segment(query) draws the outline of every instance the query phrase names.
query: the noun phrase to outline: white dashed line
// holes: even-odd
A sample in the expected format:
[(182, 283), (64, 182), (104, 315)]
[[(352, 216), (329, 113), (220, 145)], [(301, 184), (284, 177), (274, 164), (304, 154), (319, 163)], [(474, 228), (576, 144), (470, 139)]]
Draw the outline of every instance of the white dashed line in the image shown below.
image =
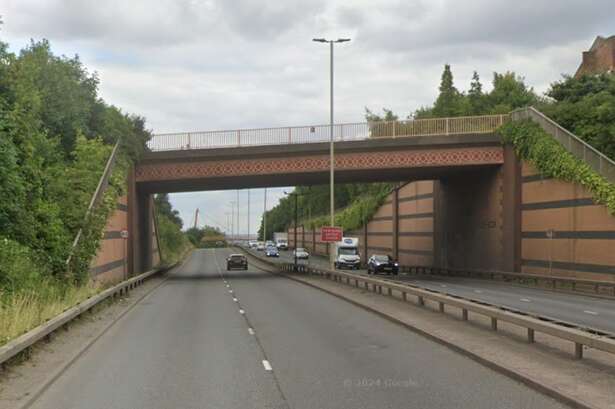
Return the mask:
[(228, 292), (232, 294), (233, 292), (233, 290), (229, 290)]
[(238, 299), (234, 297), (233, 296), (233, 301), (236, 302), (238, 302)]
[(446, 288), (448, 286), (444, 284), (441, 284), (441, 288), (442, 287)]
[(254, 328), (249, 327), (251, 328), (248, 328), (248, 331), (250, 335), (254, 335), (255, 333), (253, 329)]
[(531, 302), (531, 300), (526, 298), (521, 298), (520, 301), (525, 302)]
[(265, 370), (268, 371), (272, 371), (272, 368), (268, 360), (262, 360), (262, 364), (263, 364)]
[(594, 311), (588, 310), (584, 310), (584, 313), (592, 315), (599, 315), (599, 313)]
[(476, 293), (482, 293), (482, 290), (479, 290), (477, 289), (473, 291)]
[(240, 308), (239, 313), (243, 315), (244, 313), (245, 315), (245, 312), (242, 308), (241, 310)]

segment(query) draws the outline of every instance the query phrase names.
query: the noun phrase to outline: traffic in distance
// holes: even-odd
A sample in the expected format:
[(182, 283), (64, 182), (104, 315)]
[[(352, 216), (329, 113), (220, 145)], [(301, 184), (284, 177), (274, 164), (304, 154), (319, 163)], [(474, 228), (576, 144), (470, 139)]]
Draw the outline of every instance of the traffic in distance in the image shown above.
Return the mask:
[[(359, 248), (359, 239), (355, 237), (342, 237), (342, 240), (334, 243), (334, 265), (336, 269), (344, 269), (357, 270), (361, 269), (361, 256)], [(274, 241), (262, 241), (250, 240), (246, 242), (242, 241), (234, 241), (232, 244), (245, 247), (259, 252), (263, 252), (266, 257), (280, 257), (281, 251), (289, 251), (287, 233), (279, 232), (273, 233)], [(399, 263), (390, 254), (374, 253), (369, 256), (366, 268), (368, 274), (377, 274), (381, 273), (395, 275), (399, 273)], [(291, 257), (300, 260), (309, 260), (310, 255), (306, 248), (299, 247), (291, 251)]]

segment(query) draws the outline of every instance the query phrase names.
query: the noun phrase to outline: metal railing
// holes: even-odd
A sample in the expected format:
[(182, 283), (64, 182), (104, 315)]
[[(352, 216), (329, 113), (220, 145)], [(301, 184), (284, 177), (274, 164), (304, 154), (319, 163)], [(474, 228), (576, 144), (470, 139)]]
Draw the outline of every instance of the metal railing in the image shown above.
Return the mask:
[[(154, 134), (148, 143), (148, 148), (152, 151), (160, 151), (221, 148), (232, 147), (301, 144), (325, 142), (330, 141), (330, 125), (317, 125), (311, 126), (246, 129), (177, 133)], [(508, 120), (508, 115), (490, 115), (482, 116), (444, 118), (382, 122), (347, 123), (333, 125), (334, 141), (366, 140), (370, 138), (387, 137), (385, 138), (491, 133)]]
[(530, 119), (536, 122), (548, 133), (559, 142), (573, 155), (587, 164), (611, 183), (615, 183), (615, 162), (602, 153), (555, 122), (539, 111), (532, 107), (528, 107), (513, 111), (510, 115), (511, 120)]
[(290, 273), (300, 273), (317, 276), (378, 294), (396, 298), (407, 303), (410, 297), (414, 297), (418, 306), (424, 307), (428, 301), (437, 304), (439, 313), (443, 313), (452, 307), (461, 311), (462, 320), (468, 321), (471, 313), (489, 318), (492, 331), (498, 331), (498, 322), (504, 322), (518, 326), (525, 329), (528, 343), (534, 343), (536, 331), (553, 337), (572, 342), (574, 346), (574, 358), (582, 359), (584, 347), (589, 347), (608, 353), (615, 354), (615, 335), (607, 332), (584, 327), (571, 323), (544, 316), (536, 315), (506, 307), (426, 288), (415, 284), (398, 282), (391, 280), (309, 266), (304, 264), (296, 266), (290, 263), (277, 264), (265, 258), (258, 254), (242, 249), (245, 252), (263, 263), (271, 266), (280, 271)]

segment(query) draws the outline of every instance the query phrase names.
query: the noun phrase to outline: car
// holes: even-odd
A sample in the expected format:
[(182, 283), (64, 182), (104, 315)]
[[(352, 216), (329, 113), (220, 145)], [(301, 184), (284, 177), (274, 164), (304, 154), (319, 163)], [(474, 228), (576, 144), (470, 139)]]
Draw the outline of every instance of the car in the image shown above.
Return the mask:
[(264, 251), (265, 249), (266, 248), (264, 243), (262, 242), (258, 242), (256, 246), (256, 250), (259, 251)]
[(248, 263), (247, 258), (245, 255), (241, 254), (232, 254), (228, 256), (226, 260), (227, 264), (227, 271), (228, 271), (234, 268), (238, 268), (240, 269), (247, 270), (248, 268)]
[(251, 249), (253, 249), (257, 247), (258, 242), (252, 240), (248, 242), (248, 247)]
[(369, 259), (367, 269), (368, 274), (376, 274), (380, 272), (384, 273), (397, 275), (399, 271), (399, 265), (391, 256), (387, 255), (372, 255)]
[(286, 239), (278, 239), (276, 243), (278, 250), (288, 250), (288, 243)]
[(298, 259), (308, 259), (309, 257), (309, 253), (303, 248), (298, 248), (293, 251), (293, 257), (295, 257)]
[(278, 249), (274, 246), (270, 246), (266, 248), (265, 253), (266, 257), (279, 257), (279, 253)]
[(273, 241), (269, 240), (265, 242), (265, 247), (267, 248), (273, 246), (275, 246), (275, 243)]

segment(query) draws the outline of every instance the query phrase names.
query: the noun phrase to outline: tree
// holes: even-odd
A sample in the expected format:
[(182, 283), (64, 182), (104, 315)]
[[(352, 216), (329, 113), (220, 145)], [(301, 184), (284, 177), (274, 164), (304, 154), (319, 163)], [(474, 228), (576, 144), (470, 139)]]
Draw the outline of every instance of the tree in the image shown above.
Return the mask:
[(615, 75), (606, 73), (594, 76), (584, 76), (580, 78), (565, 77), (560, 81), (553, 83), (547, 94), (554, 102), (541, 105), (542, 111), (560, 124), (611, 158), (615, 160)]
[(473, 115), (478, 115), (485, 114), (488, 110), (486, 98), (483, 92), (483, 87), (478, 74), (475, 70), (473, 74), (472, 80), (470, 85), (470, 89), (467, 94), (467, 98), (469, 107), (469, 111), (468, 114)]
[(164, 216), (171, 222), (177, 226), (180, 230), (183, 226), (183, 222), (180, 216), (178, 211), (173, 208), (171, 204), (167, 193), (157, 194), (154, 198), (154, 203), (158, 213)]
[(494, 73), (493, 82), (493, 89), (488, 95), (487, 100), (492, 114), (501, 114), (508, 113), (515, 109), (536, 104), (539, 100), (532, 87), (528, 87), (525, 83), (523, 77), (518, 76), (513, 72), (508, 71), (502, 74)]
[(453, 75), (449, 64), (445, 64), (441, 78), (441, 82), (439, 88), (439, 94), (433, 108), (433, 115), (437, 117), (450, 117), (460, 115), (460, 105), (462, 97), (461, 95), (454, 85)]

